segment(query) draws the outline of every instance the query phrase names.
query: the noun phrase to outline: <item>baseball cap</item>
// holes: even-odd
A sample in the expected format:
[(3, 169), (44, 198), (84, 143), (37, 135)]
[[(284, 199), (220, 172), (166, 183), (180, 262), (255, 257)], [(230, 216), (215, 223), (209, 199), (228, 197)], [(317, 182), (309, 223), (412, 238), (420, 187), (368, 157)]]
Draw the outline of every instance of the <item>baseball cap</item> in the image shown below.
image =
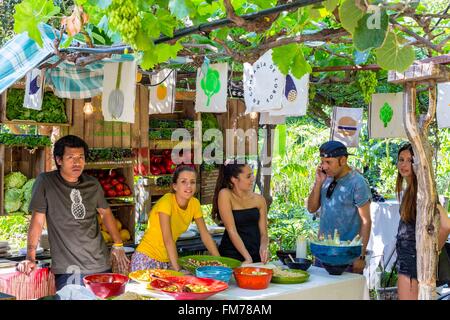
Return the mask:
[(344, 144), (338, 141), (328, 141), (320, 146), (319, 153), (320, 151), (320, 157), (328, 158), (332, 158), (341, 156), (345, 156), (352, 155), (348, 153), (347, 148)]

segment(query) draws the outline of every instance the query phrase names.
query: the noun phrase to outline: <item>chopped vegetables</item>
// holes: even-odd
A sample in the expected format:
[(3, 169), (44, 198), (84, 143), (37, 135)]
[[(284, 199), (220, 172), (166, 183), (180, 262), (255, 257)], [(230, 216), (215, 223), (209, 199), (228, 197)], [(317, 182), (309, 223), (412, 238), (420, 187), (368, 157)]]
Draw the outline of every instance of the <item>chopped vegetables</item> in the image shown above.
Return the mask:
[(331, 234), (327, 234), (327, 238), (325, 238), (324, 234), (321, 234), (318, 239), (317, 239), (311, 242), (313, 242), (321, 245), (340, 246), (357, 246), (362, 244), (362, 239), (359, 234), (355, 236), (353, 240), (341, 241), (340, 239), (340, 235), (337, 229), (335, 229), (333, 238)]

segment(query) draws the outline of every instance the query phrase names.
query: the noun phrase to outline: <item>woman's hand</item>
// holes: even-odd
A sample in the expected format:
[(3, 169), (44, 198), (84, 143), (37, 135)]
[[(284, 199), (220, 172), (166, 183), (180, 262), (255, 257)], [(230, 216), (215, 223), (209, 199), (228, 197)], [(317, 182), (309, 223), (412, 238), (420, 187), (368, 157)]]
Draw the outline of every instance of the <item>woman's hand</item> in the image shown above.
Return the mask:
[(269, 259), (268, 256), (268, 246), (263, 244), (261, 244), (259, 253), (260, 253), (261, 262), (265, 264), (267, 263)]
[(242, 265), (246, 265), (254, 263), (253, 262), (252, 258), (251, 257), (247, 259), (245, 259), (242, 263)]

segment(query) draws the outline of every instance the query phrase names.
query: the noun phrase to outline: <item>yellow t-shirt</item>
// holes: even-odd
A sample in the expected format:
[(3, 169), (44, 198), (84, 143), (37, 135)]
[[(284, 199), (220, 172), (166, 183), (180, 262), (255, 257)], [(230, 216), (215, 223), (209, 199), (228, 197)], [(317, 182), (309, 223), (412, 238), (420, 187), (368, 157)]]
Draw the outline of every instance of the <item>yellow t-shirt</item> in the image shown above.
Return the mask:
[(162, 262), (169, 262), (169, 258), (163, 239), (159, 218), (159, 213), (167, 214), (170, 218), (171, 230), (174, 242), (176, 242), (179, 236), (186, 231), (190, 224), (193, 220), (202, 217), (202, 213), (200, 203), (198, 199), (194, 197), (190, 199), (186, 210), (181, 209), (178, 205), (174, 193), (167, 193), (159, 200), (152, 209), (149, 216), (149, 221), (147, 229), (140, 243), (136, 249), (137, 251), (146, 255), (153, 259)]

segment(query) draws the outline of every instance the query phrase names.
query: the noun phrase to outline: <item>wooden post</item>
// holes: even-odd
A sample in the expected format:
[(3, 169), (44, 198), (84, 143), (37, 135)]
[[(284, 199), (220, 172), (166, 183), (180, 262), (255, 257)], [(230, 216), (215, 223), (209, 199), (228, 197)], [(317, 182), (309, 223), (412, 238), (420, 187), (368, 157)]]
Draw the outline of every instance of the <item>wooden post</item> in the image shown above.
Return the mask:
[(439, 214), (436, 210), (436, 188), (433, 174), (432, 159), (432, 148), (428, 139), (428, 125), (434, 117), (436, 106), (436, 90), (435, 85), (430, 91), (430, 103), (427, 118), (420, 126), (417, 122), (416, 111), (416, 82), (407, 82), (405, 85), (403, 115), (406, 132), (414, 150), (414, 170), (416, 174), (418, 183), (417, 200), (416, 232), (417, 270), (419, 286), (419, 293), (418, 298), (421, 300), (430, 300), (434, 299), (436, 284), (436, 277), (438, 249)]
[(266, 157), (270, 160), (266, 163), (262, 163), (262, 168), (263, 172), (262, 179), (263, 180), (262, 187), (263, 188), (262, 192), (267, 204), (268, 211), (272, 202), (271, 189), (271, 179), (272, 173), (268, 174), (264, 171), (268, 170), (271, 171), (272, 169), (272, 158), (273, 152), (274, 138), (271, 131), (275, 129), (275, 125), (269, 124), (271, 125), (266, 125), (267, 134), (265, 135), (266, 139), (267, 152)]

